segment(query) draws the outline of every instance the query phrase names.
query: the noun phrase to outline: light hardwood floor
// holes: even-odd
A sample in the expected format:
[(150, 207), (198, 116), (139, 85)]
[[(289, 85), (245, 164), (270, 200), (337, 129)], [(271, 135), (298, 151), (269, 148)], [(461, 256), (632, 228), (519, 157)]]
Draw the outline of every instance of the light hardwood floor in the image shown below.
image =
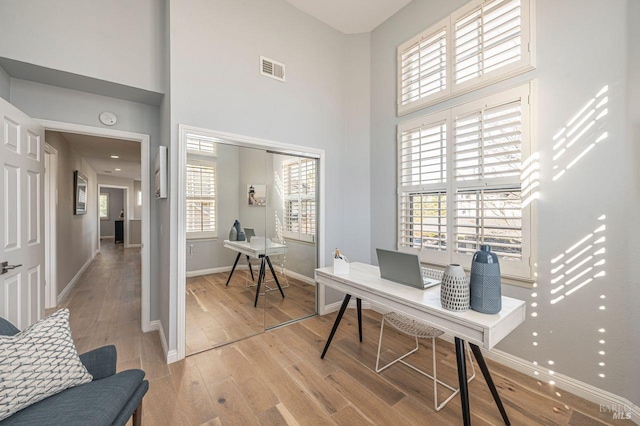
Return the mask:
[[(258, 298), (258, 306), (254, 307), (256, 286), (247, 286), (247, 271), (239, 270), (234, 272), (228, 287), (226, 283), (229, 273), (220, 273), (187, 278), (186, 311), (186, 353), (191, 354), (263, 332), (265, 328), (270, 328), (293, 320), (315, 314), (315, 287), (290, 277), (286, 279), (278, 273), (279, 280), (283, 286), (288, 283), (288, 287), (283, 289), (286, 298), (282, 298), (274, 282), (266, 283), (275, 290), (269, 291)], [(267, 278), (271, 281), (271, 273), (267, 272)], [(257, 271), (254, 271), (255, 276), (257, 280)]]
[[(106, 344), (116, 344), (118, 351), (118, 369), (142, 368), (150, 382), (150, 389), (144, 400), (143, 425), (315, 425), (328, 424), (351, 425), (369, 424), (384, 425), (457, 425), (461, 423), (459, 398), (455, 398), (437, 414), (433, 408), (433, 389), (431, 383), (403, 365), (393, 366), (379, 375), (373, 371), (380, 320), (378, 313), (364, 310), (364, 343), (357, 342), (357, 325), (354, 310), (347, 312), (324, 361), (319, 356), (336, 314), (310, 319), (212, 350), (203, 352), (168, 366), (164, 363), (158, 332), (141, 334), (139, 319), (139, 251), (106, 246), (83, 276), (64, 305), (71, 310), (72, 333), (80, 352)], [(576, 425), (629, 424), (599, 413), (598, 406), (544, 383), (489, 361), (494, 378), (513, 425), (556, 424)], [(479, 375), (470, 385), (472, 420), (474, 425), (503, 424), (483, 378)], [(456, 383), (455, 359), (452, 344), (438, 342), (438, 376), (449, 383)], [(409, 345), (411, 341), (393, 332), (385, 333), (385, 360)], [(430, 349), (424, 347), (411, 357), (414, 362), (430, 370)]]

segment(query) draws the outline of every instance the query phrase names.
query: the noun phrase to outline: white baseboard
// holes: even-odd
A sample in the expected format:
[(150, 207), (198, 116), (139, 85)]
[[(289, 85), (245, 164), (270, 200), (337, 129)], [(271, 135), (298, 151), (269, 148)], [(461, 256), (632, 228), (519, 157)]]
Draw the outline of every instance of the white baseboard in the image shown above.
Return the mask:
[[(625, 407), (626, 413), (630, 414), (631, 418), (636, 424), (640, 424), (640, 407), (632, 403), (627, 399), (565, 375), (557, 373), (551, 375), (542, 368), (534, 365), (530, 362), (500, 350), (495, 349), (487, 350), (481, 348), (484, 357), (492, 360), (505, 366), (546, 383), (553, 381), (558, 388), (564, 390), (588, 401), (607, 407)], [(374, 305), (373, 310), (382, 314), (389, 312), (389, 310), (376, 305)], [(450, 343), (454, 342), (454, 337), (446, 334), (439, 337)], [(614, 413), (606, 412), (607, 415)], [(339, 303), (338, 306), (335, 310), (339, 309)]]
[(82, 274), (88, 267), (95, 258), (96, 253), (95, 251), (92, 255), (78, 271), (65, 287), (62, 291), (57, 298), (57, 305), (61, 304), (70, 293), (74, 286), (76, 285), (79, 278)]
[(100, 239), (113, 239), (116, 237), (113, 235), (111, 236), (100, 236)]
[[(213, 274), (227, 272), (231, 271), (232, 266), (224, 266), (222, 267), (218, 267), (199, 270), (189, 271), (185, 272), (187, 277), (193, 277)], [(248, 265), (238, 265), (234, 270), (248, 270)]]
[(285, 274), (288, 276), (303, 282), (310, 285), (315, 286), (315, 283), (316, 284), (314, 279), (296, 272), (286, 269), (285, 270)]
[(141, 248), (141, 244), (127, 244), (129, 245), (125, 245), (125, 248)]
[(178, 361), (177, 350), (168, 350), (168, 345), (164, 331), (160, 320), (154, 320), (149, 323), (149, 331), (158, 331), (159, 333), (163, 351), (167, 364), (170, 364), (174, 362)]

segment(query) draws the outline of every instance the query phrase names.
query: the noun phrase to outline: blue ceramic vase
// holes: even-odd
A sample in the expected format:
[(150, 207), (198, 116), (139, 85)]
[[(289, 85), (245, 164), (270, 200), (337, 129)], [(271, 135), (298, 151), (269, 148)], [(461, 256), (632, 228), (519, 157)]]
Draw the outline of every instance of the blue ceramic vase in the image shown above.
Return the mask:
[(475, 252), (472, 260), (470, 280), (470, 308), (481, 313), (492, 314), (500, 313), (501, 308), (501, 286), (500, 267), (497, 255), (491, 251), (490, 245), (481, 245), (480, 250)]
[(245, 241), (246, 239), (245, 233), (244, 232), (239, 221), (237, 219), (234, 223), (234, 226), (236, 230), (237, 234), (237, 241)]

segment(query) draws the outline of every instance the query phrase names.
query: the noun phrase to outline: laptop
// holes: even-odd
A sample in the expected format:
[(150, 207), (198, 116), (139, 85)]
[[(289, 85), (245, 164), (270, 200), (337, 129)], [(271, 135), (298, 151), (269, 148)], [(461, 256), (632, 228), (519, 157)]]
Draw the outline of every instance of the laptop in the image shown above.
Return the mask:
[(385, 279), (420, 289), (425, 289), (441, 284), (440, 280), (431, 279), (423, 276), (418, 256), (414, 254), (400, 253), (402, 252), (380, 249), (376, 249), (381, 278)]
[(255, 236), (255, 232), (253, 228), (244, 228), (245, 235), (248, 242), (250, 242), (252, 237)]

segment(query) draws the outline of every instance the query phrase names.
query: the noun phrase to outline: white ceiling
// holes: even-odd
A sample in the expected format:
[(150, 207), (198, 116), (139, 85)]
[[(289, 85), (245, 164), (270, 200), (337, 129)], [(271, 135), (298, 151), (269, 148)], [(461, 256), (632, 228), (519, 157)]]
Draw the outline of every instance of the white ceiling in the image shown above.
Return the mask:
[(369, 32), (375, 28), (411, 1), (412, 0), (294, 0), (285, 0), (295, 7), (316, 18), (343, 33), (350, 34)]
[[(67, 133), (61, 133), (70, 144), (73, 150), (85, 159), (98, 174), (120, 177), (139, 180), (141, 176), (141, 145), (137, 142), (109, 138)], [(113, 159), (109, 157), (112, 155), (118, 155), (120, 159)], [(122, 171), (114, 171), (119, 167)]]

